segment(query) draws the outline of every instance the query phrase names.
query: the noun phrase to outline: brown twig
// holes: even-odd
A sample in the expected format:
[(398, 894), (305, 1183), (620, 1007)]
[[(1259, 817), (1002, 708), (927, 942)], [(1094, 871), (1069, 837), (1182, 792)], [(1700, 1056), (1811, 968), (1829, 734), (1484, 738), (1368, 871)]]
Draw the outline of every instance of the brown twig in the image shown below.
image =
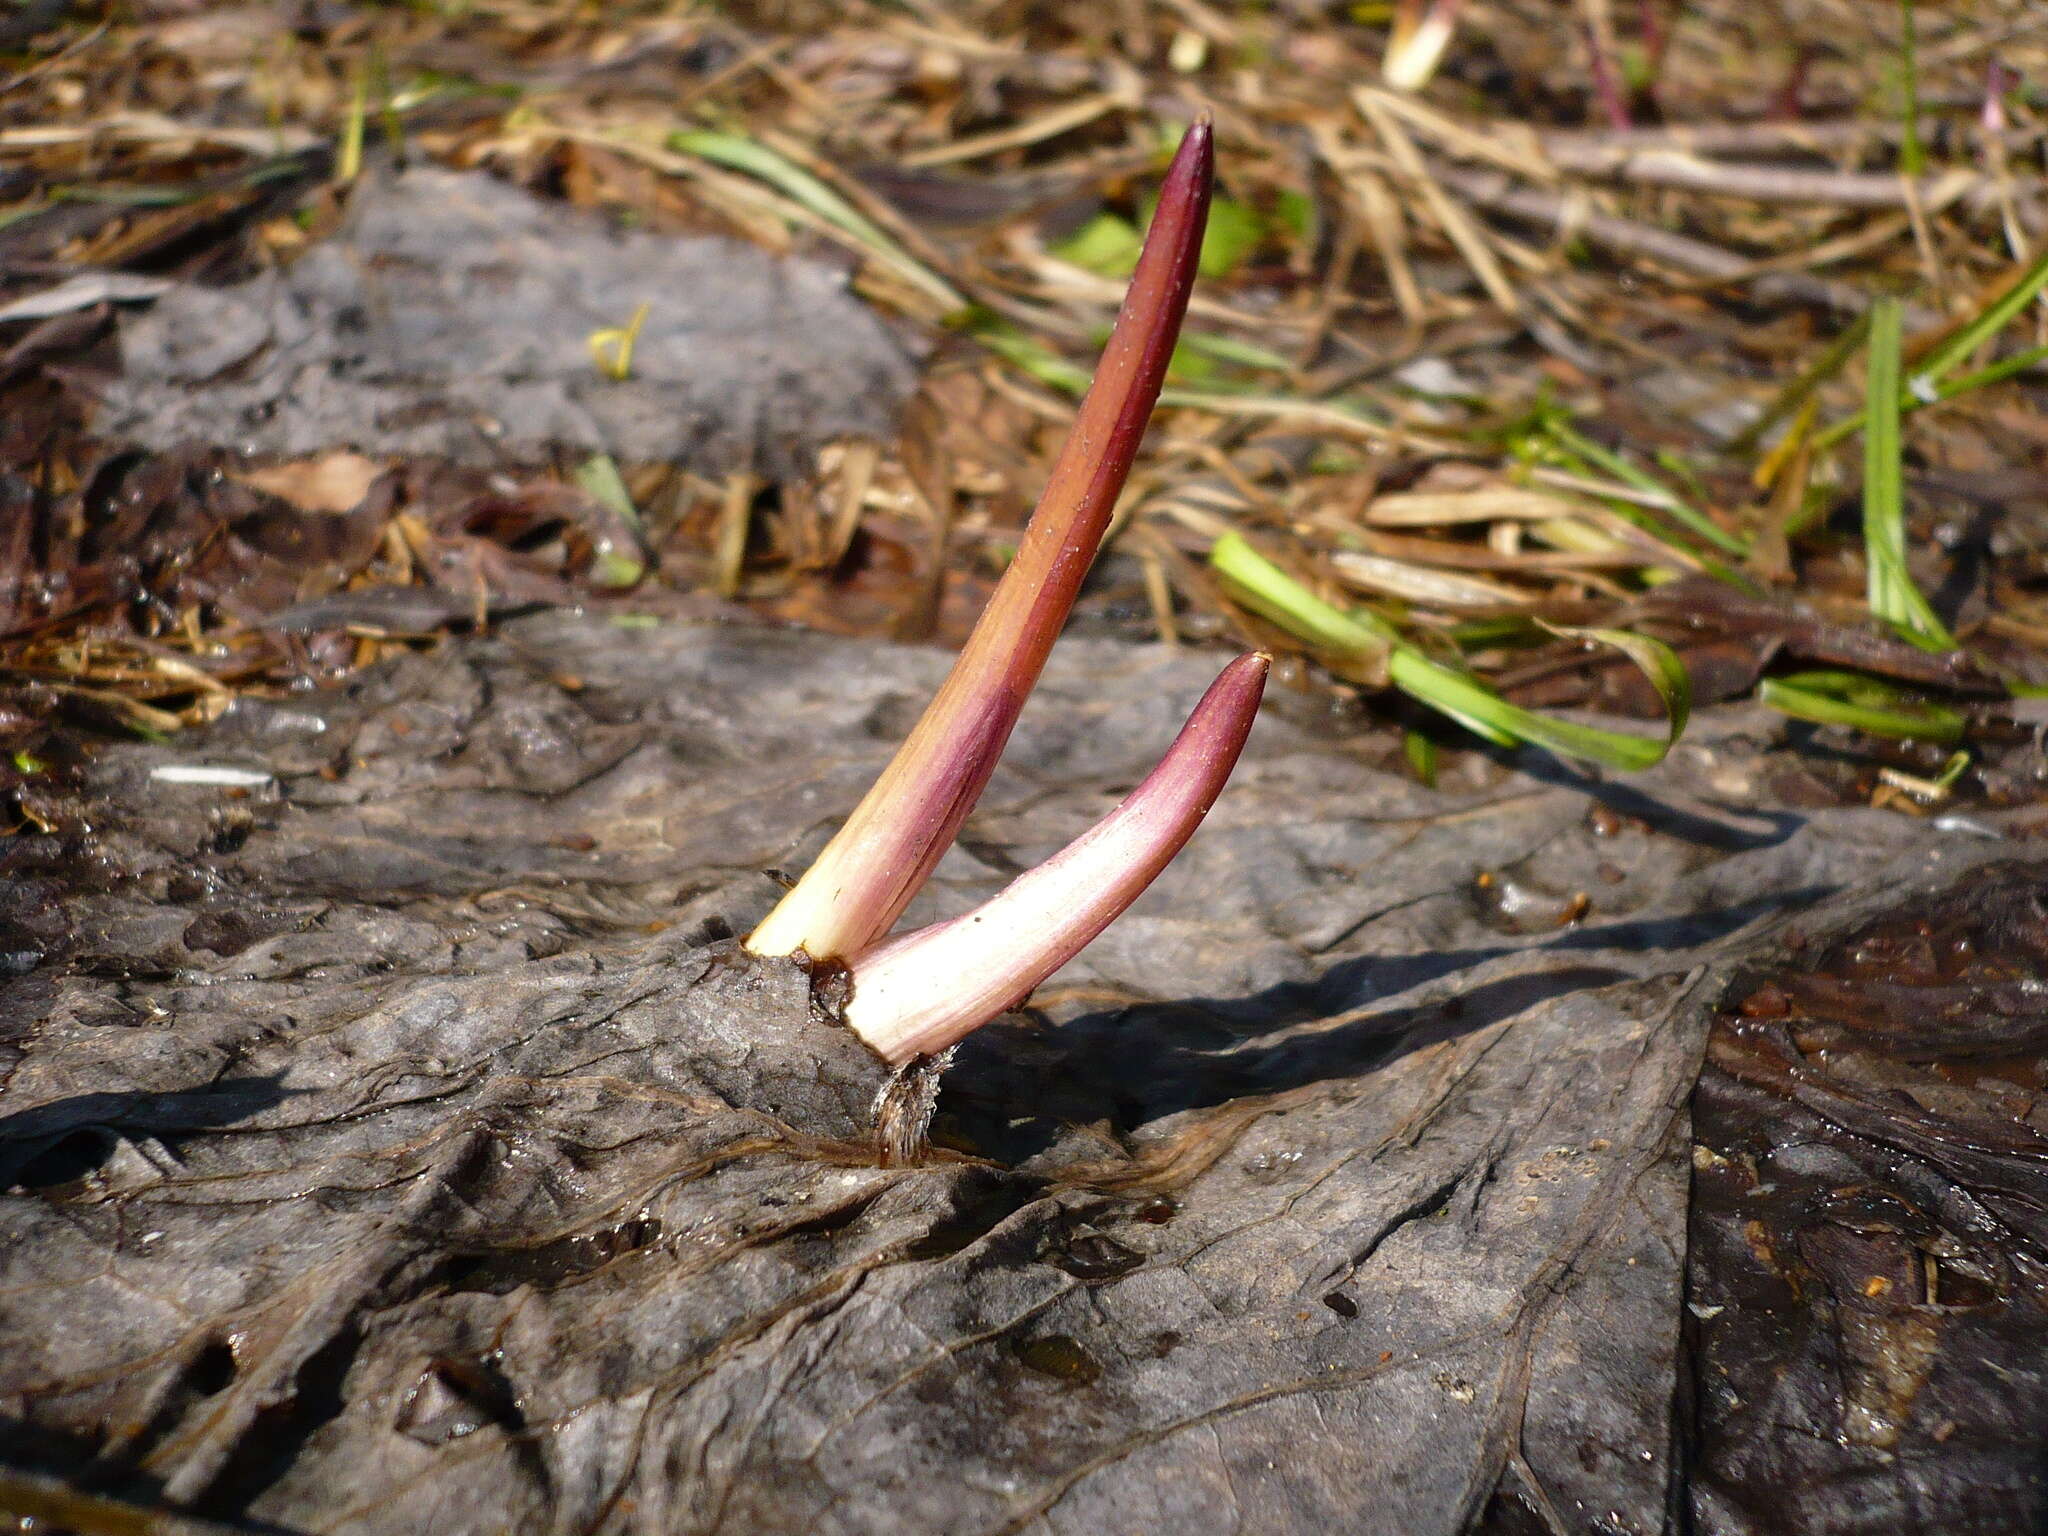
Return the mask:
[[(1537, 226), (1564, 227), (1611, 253), (1655, 262), (1696, 278), (1747, 285), (1757, 298), (1771, 302), (1817, 305), (1852, 315), (1868, 307), (1868, 293), (1858, 287), (1802, 272), (1753, 274), (1749, 260), (1720, 246), (1617, 215), (1594, 210), (1569, 195), (1545, 189), (1517, 186), (1504, 174), (1439, 165), (1435, 170), (1439, 182), (1476, 206)], [(1925, 314), (1913, 324), (1927, 323)]]
[[(1704, 159), (1683, 149), (1646, 149), (1626, 156), (1598, 155), (1584, 157), (1589, 164), (1574, 164), (1569, 156), (1557, 162), (1566, 170), (1640, 185), (1739, 198), (1754, 202), (1893, 209), (1907, 207), (1909, 188), (1896, 174), (1829, 171)], [(1960, 198), (1982, 199), (1994, 193), (1988, 177), (1958, 167), (1919, 182), (1919, 195), (1925, 207), (1945, 206)]]

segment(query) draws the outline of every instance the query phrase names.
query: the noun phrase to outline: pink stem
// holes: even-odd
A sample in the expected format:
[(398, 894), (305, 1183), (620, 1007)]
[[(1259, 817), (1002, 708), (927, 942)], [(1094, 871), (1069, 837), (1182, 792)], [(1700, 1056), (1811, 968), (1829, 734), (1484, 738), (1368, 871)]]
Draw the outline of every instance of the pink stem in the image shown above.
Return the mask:
[(851, 992), (843, 1020), (892, 1064), (937, 1053), (1018, 1002), (1089, 943), (1136, 899), (1190, 838), (1226, 783), (1256, 717), (1270, 658), (1254, 653), (1233, 661), (1210, 687), (1154, 771), (1107, 816), (1053, 857), (1021, 875), (988, 902), (963, 915), (893, 939), (850, 960)]

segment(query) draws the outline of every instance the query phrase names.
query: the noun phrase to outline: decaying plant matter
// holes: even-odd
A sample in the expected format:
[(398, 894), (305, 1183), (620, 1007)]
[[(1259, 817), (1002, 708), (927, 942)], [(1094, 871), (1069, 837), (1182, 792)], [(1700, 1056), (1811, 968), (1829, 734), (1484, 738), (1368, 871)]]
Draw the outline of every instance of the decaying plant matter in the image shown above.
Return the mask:
[[(1654, 1531), (1684, 1468), (1672, 1426), (1693, 1149), (1683, 1117), (1711, 1006), (1792, 895), (1872, 889), (1925, 906), (1925, 879), (2008, 848), (1890, 813), (1788, 803), (1795, 753), (1758, 713), (1717, 712), (1712, 751), (1677, 754), (1624, 787), (1504, 770), (1453, 800), (1363, 760), (1310, 703), (1290, 695), (1263, 716), (1228, 801), (1170, 876), (1037, 1002), (1056, 1028), (1001, 1022), (968, 1038), (944, 1078), (930, 1158), (886, 1167), (873, 1151), (871, 1107), (890, 1072), (850, 1031), (818, 1025), (797, 963), (744, 956), (712, 923), (762, 911), (759, 869), (877, 766), (863, 724), (937, 688), (943, 657), (765, 628), (707, 625), (621, 630), (599, 615), (553, 612), (377, 668), (349, 691), (245, 705), (193, 737), (110, 747), (85, 782), (42, 803), (56, 830), (14, 843), (0, 1061), (0, 1506), (89, 1531), (206, 1521), (339, 1536), (556, 1529), (625, 1536), (1126, 1530), (1207, 1536), (1258, 1530), (1460, 1536), (1501, 1484)], [(1130, 728), (1019, 731), (950, 892), (965, 905), (1090, 822), (1210, 680), (1199, 653), (1080, 638), (1055, 648), (1041, 686), (1063, 722), (1099, 706)], [(2019, 1286), (1939, 1326), (2026, 1330), (2041, 1311)], [(2032, 1198), (2018, 1162), (1955, 1167), (1995, 1202)], [(1832, 1228), (1845, 1265), (1872, 1206), (1794, 1212)], [(245, 798), (179, 776), (195, 762), (260, 782)], [(1926, 1479), (1939, 1460), (1849, 1447), (1851, 1455)], [(1949, 1433), (1924, 1412), (1903, 1426), (1902, 1454)], [(1982, 1156), (1973, 1110), (1944, 1157)], [(766, 709), (799, 676), (814, 709)], [(1955, 1466), (1991, 1487), (1988, 1455)], [(91, 1523), (87, 1495), (129, 1519)]]
[(1223, 786), (1255, 717), (1268, 665), (1265, 656), (1244, 656), (1225, 670), (1154, 773), (1115, 811), (1064, 851), (975, 912), (889, 942), (881, 942), (952, 842), (985, 786), (1099, 547), (1156, 401), (1194, 282), (1213, 176), (1212, 131), (1206, 121), (1190, 128), (1168, 174), (1147, 243), (1091, 390), (1011, 565), (945, 683), (890, 765), (809, 871), (747, 941), (752, 952), (842, 962), (851, 976), (844, 1021), (888, 1060), (898, 1064), (942, 1050), (1028, 993), (1127, 907), (1186, 841)]

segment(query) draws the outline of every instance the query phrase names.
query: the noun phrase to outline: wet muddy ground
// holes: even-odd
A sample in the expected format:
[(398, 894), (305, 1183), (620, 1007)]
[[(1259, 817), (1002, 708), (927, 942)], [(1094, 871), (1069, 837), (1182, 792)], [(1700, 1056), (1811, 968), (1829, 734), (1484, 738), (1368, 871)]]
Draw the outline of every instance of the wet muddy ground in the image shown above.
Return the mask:
[[(1871, 615), (1858, 448), (1813, 445), (1864, 405), (1852, 317), (1904, 293), (1911, 365), (2023, 271), (2042, 224), (2040, 45), (2020, 7), (1920, 12), (1929, 207), (1901, 205), (1893, 9), (1654, 7), (1600, 23), (1651, 72), (1618, 91), (1551, 7), (1502, 5), (1462, 33), (1422, 114), (1370, 90), (1387, 38), (1375, 7), (993, 7), (969, 29), (938, 7), (386, 7), (37, 4), (1, 20), (0, 324), (0, 1512), (76, 1532), (1590, 1532), (2037, 1532), (2048, 1527), (2048, 908), (2040, 702), (2006, 686), (2048, 683), (2040, 362), (1908, 419), (1902, 566), (1968, 650), (1926, 651)], [(910, 1159), (877, 1138), (878, 1064), (815, 1007), (810, 976), (736, 949), (909, 728), (1013, 545), (1123, 277), (1070, 242), (1141, 219), (1164, 125), (1217, 109), (1234, 255), (1204, 268), (1194, 328), (1121, 525), (990, 792), (909, 920), (954, 914), (1064, 843), (1144, 774), (1233, 642), (1285, 654), (1243, 767), (1161, 884), (1032, 1001), (891, 1101), (929, 1137)], [(1401, 568), (1376, 610), (1519, 705), (1641, 723), (1665, 711), (1634, 663), (1534, 624), (1614, 624), (1672, 645), (1702, 708), (1661, 767), (1618, 776), (1487, 746), (1234, 606), (1203, 562), (1236, 529), (1334, 595), (1339, 555)], [(1760, 682), (1846, 668), (1890, 734), (1802, 723), (1755, 702)], [(1675, 500), (1748, 545), (1733, 580), (1654, 508)], [(1590, 518), (1594, 556), (1541, 542), (1527, 492), (1545, 474), (1544, 519)], [(1681, 147), (1700, 188), (1635, 182)], [(1971, 358), (2024, 365), (2024, 322)]]
[[(869, 1130), (876, 1066), (811, 1008), (805, 976), (730, 945), (857, 796), (946, 662), (943, 653), (728, 626), (633, 625), (559, 612), (379, 666), (338, 693), (237, 701), (212, 729), (96, 753), (11, 844), (7, 1067), (0, 1135), (9, 1460), (99, 1492), (275, 1530), (1153, 1530), (1796, 1529), (1853, 1499), (1875, 1529), (2003, 1530), (2043, 1496), (2029, 1440), (2042, 1321), (2037, 1048), (2042, 872), (1990, 810), (1933, 820), (1783, 799), (1797, 733), (1760, 710), (1711, 711), (1665, 767), (1619, 784), (1471, 753), (1432, 792), (1385, 766), (1390, 743), (1310, 694), (1276, 696), (1213, 819), (1156, 889), (1017, 1018), (974, 1037), (943, 1080), (926, 1161), (884, 1167)], [(956, 911), (1078, 830), (1135, 779), (1208, 678), (1207, 658), (1108, 641), (1069, 641), (921, 914)]]

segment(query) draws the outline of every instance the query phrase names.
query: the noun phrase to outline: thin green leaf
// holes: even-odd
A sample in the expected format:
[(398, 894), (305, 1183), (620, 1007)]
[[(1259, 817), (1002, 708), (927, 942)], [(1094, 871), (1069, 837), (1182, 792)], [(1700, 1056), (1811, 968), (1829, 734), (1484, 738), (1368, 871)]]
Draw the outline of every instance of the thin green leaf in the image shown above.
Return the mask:
[(1047, 386), (1077, 398), (1085, 394), (1091, 379), (1090, 371), (1071, 362), (1040, 343), (1023, 335), (1005, 322), (990, 320), (972, 326), (972, 332), (983, 345)]
[(1399, 642), (1392, 626), (1362, 610), (1340, 608), (1318, 597), (1258, 553), (1242, 536), (1232, 533), (1217, 540), (1210, 551), (1210, 566), (1229, 587), (1233, 595), (1246, 606), (1315, 647), (1341, 655), (1371, 657)]
[(608, 454), (600, 452), (585, 460), (575, 471), (575, 480), (578, 486), (600, 503), (618, 514), (637, 531), (642, 527), (641, 518), (614, 460)]
[(1744, 455), (1753, 450), (1772, 429), (1797, 413), (1820, 387), (1842, 370), (1863, 344), (1868, 332), (1869, 314), (1867, 310), (1836, 336), (1813, 362), (1780, 391), (1760, 417), (1729, 443), (1729, 452)]
[(1436, 788), (1438, 767), (1438, 750), (1436, 742), (1423, 732), (1411, 729), (1404, 732), (1404, 756), (1411, 770), (1421, 784), (1428, 788)]
[[(1229, 409), (1236, 396), (1230, 387), (1219, 384), (1205, 389), (1187, 387), (1187, 380), (1214, 371), (1210, 361), (1274, 372), (1291, 371), (1293, 364), (1287, 359), (1258, 346), (1215, 334), (1185, 332), (1175, 347), (1168, 377), (1181, 380), (1183, 387), (1162, 394), (1163, 403), (1193, 404), (1200, 408)], [(1077, 398), (1085, 393), (1091, 378), (1088, 371), (994, 316), (980, 314), (966, 328), (989, 349), (1048, 386)]]
[(1758, 687), (1758, 700), (1786, 715), (1819, 723), (1847, 726), (1872, 734), (1893, 738), (1954, 742), (1962, 736), (1967, 723), (1962, 714), (1937, 704), (1900, 700), (1881, 704), (1850, 696), (1830, 681), (1834, 674), (1812, 673), (1765, 679)]
[(1919, 130), (1919, 93), (1915, 0), (1900, 0), (1901, 17), (1900, 74), (1901, 97), (1900, 101), (1901, 137), (1898, 158), (1898, 168), (1902, 176), (1917, 180), (1925, 171), (1925, 153)]
[(1401, 647), (1389, 659), (1390, 681), (1413, 699), (1457, 722), (1478, 737), (1502, 748), (1520, 747), (1524, 738), (1494, 716), (1492, 707), (1502, 702), (1491, 691), (1468, 676), (1432, 661), (1410, 648)]
[[(141, 187), (58, 184), (47, 188), (46, 195), (53, 202), (74, 202), (144, 208), (188, 206), (209, 194), (190, 185), (165, 187)], [(43, 210), (31, 207), (31, 212)]]
[[(644, 537), (644, 527), (639, 513), (613, 459), (608, 454), (598, 453), (585, 460), (575, 471), (575, 483), (587, 494), (620, 517), (636, 537)], [(646, 565), (636, 552), (618, 548), (607, 541), (598, 549), (593, 575), (598, 585), (613, 588), (629, 587), (640, 581), (646, 573)]]
[(1974, 371), (1942, 382), (1934, 388), (1934, 399), (1930, 401), (1912, 398), (1904, 402), (1904, 409), (1909, 412), (1923, 408), (1927, 404), (1947, 401), (2016, 376), (2048, 361), (2048, 345), (2040, 345), (2026, 349)]
[(1469, 651), (1491, 646), (1516, 646), (1540, 643), (1543, 638), (1535, 620), (1519, 615), (1510, 615), (1461, 622), (1450, 627), (1446, 632), (1449, 639), (1462, 650)]
[(1701, 503), (1712, 501), (1711, 493), (1695, 468), (1683, 454), (1668, 448), (1658, 448), (1654, 454), (1659, 467), (1682, 483), (1687, 493)]
[(1656, 640), (1605, 630), (1561, 631), (1617, 645), (1643, 666), (1666, 705), (1672, 723), (1664, 741), (1562, 721), (1511, 704), (1476, 679), (1423, 655), (1381, 619), (1362, 611), (1341, 609), (1319, 598), (1259, 554), (1239, 535), (1227, 534), (1211, 548), (1210, 563), (1235, 599), (1318, 649), (1340, 656), (1386, 656), (1390, 681), (1410, 697), (1460, 723), (1481, 738), (1507, 748), (1533, 742), (1559, 754), (1628, 772), (1650, 767), (1662, 759), (1683, 728), (1690, 708), (1690, 688), (1675, 654)]
[(1916, 369), (1911, 382), (1916, 397), (1925, 397), (1948, 371), (1972, 355), (2030, 307), (2048, 284), (2048, 248), (2044, 248), (2007, 288), (1980, 313), (1934, 349)]
[(1943, 791), (1951, 790), (1971, 764), (1971, 753), (1966, 749), (1960, 749), (1951, 754), (1940, 773), (1931, 781), (1936, 788)]
[(342, 184), (352, 183), (359, 175), (362, 167), (369, 92), (369, 72), (367, 66), (359, 66), (354, 73), (349, 103), (336, 153), (335, 179)]
[[(2043, 349), (2036, 347), (1959, 379), (1945, 382), (1947, 373), (1990, 341), (2030, 307), (2048, 286), (2048, 247), (2044, 249), (1986, 308), (1930, 352), (1914, 371), (1903, 394), (1901, 410), (1911, 412), (1995, 382), (2041, 362)], [(1860, 411), (1825, 428), (1814, 439), (1816, 449), (1830, 447), (1862, 427), (1868, 413)]]
[(1170, 387), (1160, 392), (1160, 405), (1197, 409), (1227, 416), (1292, 422), (1310, 430), (1321, 427), (1327, 430), (1391, 435), (1395, 429), (1385, 420), (1342, 396), (1313, 399), (1250, 388), (1237, 389), (1218, 387), (1203, 389)]
[(1876, 300), (1872, 311), (1867, 377), (1863, 502), (1865, 551), (1868, 571), (1867, 602), (1874, 615), (1898, 629), (1910, 641), (1929, 650), (1951, 650), (1955, 642), (1913, 583), (1906, 562), (1899, 385), (1902, 317), (1899, 301), (1889, 297)]
[(1543, 627), (1555, 634), (1611, 646), (1622, 651), (1639, 667), (1657, 694), (1667, 715), (1667, 749), (1679, 740), (1689, 720), (1692, 703), (1690, 678), (1674, 648), (1653, 638), (1614, 628), (1572, 627), (1544, 623)]
[(849, 236), (884, 266), (952, 311), (962, 309), (966, 301), (955, 289), (916, 260), (880, 228), (822, 180), (761, 143), (741, 135), (713, 130), (686, 130), (673, 133), (667, 142), (672, 151), (698, 158), (767, 183), (822, 220)]
[(381, 48), (373, 45), (369, 55), (373, 89), (379, 102), (379, 114), (388, 149), (401, 164), (407, 156), (402, 116), (396, 102), (387, 61)]
[(1504, 700), (1480, 682), (1404, 647), (1396, 648), (1389, 662), (1392, 682), (1411, 697), (1448, 715), (1494, 743), (1510, 746), (1529, 742), (1564, 756), (1623, 771), (1639, 771), (1655, 765), (1665, 757), (1669, 743), (1650, 738), (1586, 726), (1521, 708)]
[(1555, 415), (1546, 421), (1546, 431), (1558, 444), (1635, 489), (1657, 498), (1659, 509), (1689, 531), (1728, 554), (1739, 557), (1747, 555), (1748, 543), (1723, 529), (1704, 514), (1689, 505), (1660, 480), (1639, 468), (1621, 455), (1588, 438)]
[(462, 100), (487, 99), (518, 101), (527, 93), (521, 84), (505, 82), (484, 82), (465, 75), (425, 69), (415, 72), (394, 94), (391, 104), (395, 111), (408, 112), (439, 98)]

